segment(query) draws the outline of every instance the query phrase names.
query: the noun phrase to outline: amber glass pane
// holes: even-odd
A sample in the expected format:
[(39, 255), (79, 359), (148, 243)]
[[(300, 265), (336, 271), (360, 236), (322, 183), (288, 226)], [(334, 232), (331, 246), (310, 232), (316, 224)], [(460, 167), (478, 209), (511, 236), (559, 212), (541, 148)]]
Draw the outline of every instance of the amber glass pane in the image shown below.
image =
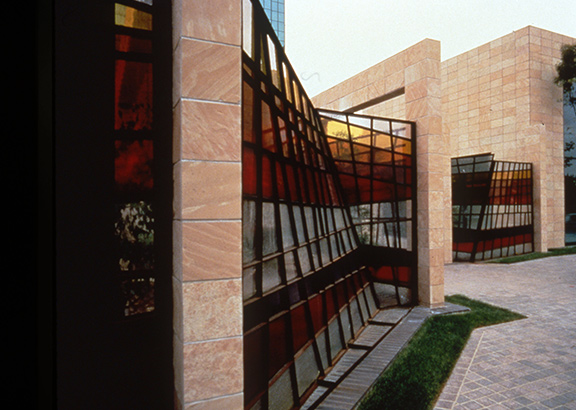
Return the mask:
[(262, 101), (262, 147), (275, 153), (276, 149), (276, 146), (273, 125), (272, 124), (271, 111), (269, 105)]
[(152, 64), (146, 63), (122, 60), (116, 60), (115, 85), (115, 130), (148, 130), (152, 128), (153, 85)]
[(131, 7), (126, 6), (122, 4), (116, 3), (115, 6), (115, 23), (116, 25), (128, 27), (138, 29), (148, 30), (152, 30), (152, 15), (149, 13), (141, 11)]
[(254, 115), (253, 110), (253, 97), (254, 93), (252, 87), (248, 83), (244, 82), (243, 85), (243, 103), (242, 107), (243, 113), (242, 121), (243, 129), (243, 141), (255, 142), (255, 138), (253, 126), (253, 119)]

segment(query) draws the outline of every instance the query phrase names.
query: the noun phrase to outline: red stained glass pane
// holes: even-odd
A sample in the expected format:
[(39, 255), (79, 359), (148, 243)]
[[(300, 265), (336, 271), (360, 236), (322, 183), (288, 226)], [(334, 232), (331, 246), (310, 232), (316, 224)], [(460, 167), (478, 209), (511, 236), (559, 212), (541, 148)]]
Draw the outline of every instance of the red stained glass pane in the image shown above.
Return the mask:
[(153, 189), (153, 175), (152, 171), (153, 151), (153, 142), (149, 140), (137, 141), (130, 141), (116, 140), (115, 145), (116, 150), (115, 157), (115, 176), (116, 186), (119, 191), (143, 191)]
[(273, 198), (273, 183), (275, 186), (275, 181), (272, 180), (272, 174), (271, 161), (265, 154), (262, 158), (262, 164), (263, 168), (262, 173), (262, 183), (263, 197), (269, 199)]
[(244, 147), (243, 150), (242, 171), (243, 175), (243, 191), (245, 194), (256, 195), (257, 189), (256, 166), (256, 159), (254, 151), (252, 149)]
[(326, 308), (327, 321), (329, 321), (335, 316), (336, 312), (334, 305), (334, 303), (333, 288), (329, 288), (331, 289), (326, 290), (325, 294)]
[(318, 295), (309, 300), (309, 306), (311, 314), (314, 331), (316, 334), (324, 326), (323, 315), (323, 301), (321, 295)]
[(281, 199), (285, 199), (286, 197), (285, 187), (283, 175), (280, 163), (276, 162), (276, 177), (277, 183), (278, 197)]
[(290, 199), (293, 201), (297, 200), (296, 182), (295, 180), (294, 171), (295, 171), (293, 167), (287, 164), (286, 168), (288, 187), (289, 187)]
[(153, 111), (153, 86), (152, 63), (146, 63), (122, 60), (116, 60), (115, 83), (115, 130), (150, 130), (152, 127)]
[(337, 299), (338, 308), (341, 308), (346, 304), (347, 300), (345, 285), (345, 282), (339, 282), (335, 287), (335, 288)]
[(267, 351), (265, 340), (264, 327), (262, 327), (244, 335), (244, 392), (247, 402), (251, 401), (261, 392), (267, 387), (267, 374), (265, 365), (266, 355), (262, 353)]
[(293, 341), (294, 351), (296, 352), (302, 348), (309, 339), (307, 329), (307, 323), (305, 313), (304, 305), (301, 305), (291, 311), (291, 315), (293, 336)]
[(243, 85), (243, 108), (242, 106), (243, 114), (242, 124), (243, 126), (243, 140), (248, 141), (254, 143), (255, 139), (253, 123), (253, 97), (254, 93), (253, 90), (248, 83), (244, 82)]
[(269, 358), (269, 363), (268, 376), (271, 377), (279, 371), (290, 359), (290, 355), (288, 350), (287, 339), (288, 341), (286, 318), (287, 320), (287, 315), (285, 315), (273, 321), (269, 325), (269, 347), (270, 351)]
[(310, 196), (310, 201), (313, 203), (317, 203), (318, 201), (316, 193), (314, 177), (314, 175), (310, 169), (306, 169), (307, 180)]
[(373, 202), (386, 202), (391, 201), (394, 197), (394, 187), (392, 184), (375, 180), (373, 182)]
[(143, 53), (148, 54), (152, 53), (152, 41), (149, 39), (144, 39), (122, 34), (116, 34), (116, 50), (122, 52), (126, 52)]
[(388, 181), (392, 181), (394, 177), (394, 171), (392, 166), (380, 165), (374, 165), (374, 169), (373, 170), (374, 174), (374, 178), (377, 179)]

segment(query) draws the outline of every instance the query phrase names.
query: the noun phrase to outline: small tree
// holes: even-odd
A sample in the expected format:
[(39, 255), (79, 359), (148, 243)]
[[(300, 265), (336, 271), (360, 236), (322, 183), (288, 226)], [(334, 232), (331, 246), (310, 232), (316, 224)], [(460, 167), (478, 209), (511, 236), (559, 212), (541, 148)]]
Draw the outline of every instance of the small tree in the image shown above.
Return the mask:
[[(562, 56), (561, 62), (556, 66), (557, 76), (554, 81), (558, 86), (562, 87), (564, 94), (564, 103), (572, 107), (576, 116), (576, 44), (574, 45), (564, 45), (561, 50)], [(566, 174), (565, 177), (565, 199), (566, 213), (572, 213), (576, 212), (576, 176)], [(568, 168), (576, 157), (568, 154), (576, 147), (575, 141), (565, 141), (565, 153), (564, 164)]]
[[(576, 116), (576, 44), (572, 45), (563, 45), (561, 49), (561, 62), (557, 64), (556, 68), (557, 72), (557, 76), (554, 80), (555, 84), (563, 88), (563, 95), (565, 103), (572, 107)], [(576, 157), (567, 154), (575, 148), (575, 141), (567, 141), (565, 144), (565, 155), (564, 164), (568, 168)]]
[(563, 45), (561, 49), (562, 57), (561, 62), (556, 66), (557, 74), (558, 74), (554, 81), (555, 83), (563, 88), (565, 99), (574, 110), (576, 115), (576, 87), (573, 86), (576, 84), (576, 44), (574, 45)]

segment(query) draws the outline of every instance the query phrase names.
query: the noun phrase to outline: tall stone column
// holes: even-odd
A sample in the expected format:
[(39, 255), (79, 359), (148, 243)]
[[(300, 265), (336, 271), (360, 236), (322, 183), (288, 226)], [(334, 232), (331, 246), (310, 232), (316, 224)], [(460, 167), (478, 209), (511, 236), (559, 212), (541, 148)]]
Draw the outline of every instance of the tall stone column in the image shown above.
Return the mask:
[(174, 64), (174, 193), (174, 363), (177, 407), (181, 409), (243, 409), (242, 301), (241, 138), (241, 0), (175, 0), (173, 4)]
[(451, 202), (451, 189), (449, 144), (442, 132), (440, 42), (427, 39), (410, 48), (406, 54), (404, 76), (406, 119), (416, 122), (417, 165), (418, 237), (418, 291), (420, 303), (432, 307), (444, 305), (444, 259), (445, 239), (450, 240)]

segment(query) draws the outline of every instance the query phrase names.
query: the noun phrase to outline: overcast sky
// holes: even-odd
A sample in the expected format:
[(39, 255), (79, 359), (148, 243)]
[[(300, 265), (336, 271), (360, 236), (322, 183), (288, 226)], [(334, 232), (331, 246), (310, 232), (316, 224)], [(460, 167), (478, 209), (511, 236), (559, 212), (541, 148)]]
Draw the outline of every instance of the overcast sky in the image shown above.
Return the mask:
[(308, 93), (311, 97), (426, 38), (441, 41), (442, 61), (530, 25), (576, 38), (576, 0), (285, 0), (286, 26), (286, 51), (289, 59)]

